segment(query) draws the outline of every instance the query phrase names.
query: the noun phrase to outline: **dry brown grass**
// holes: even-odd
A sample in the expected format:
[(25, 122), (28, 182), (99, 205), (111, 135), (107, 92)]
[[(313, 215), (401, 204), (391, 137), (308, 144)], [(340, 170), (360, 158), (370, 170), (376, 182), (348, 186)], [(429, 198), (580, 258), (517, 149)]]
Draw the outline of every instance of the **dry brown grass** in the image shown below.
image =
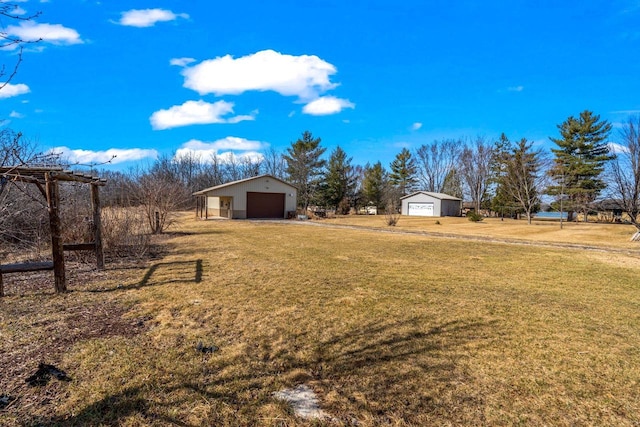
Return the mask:
[[(113, 275), (62, 297), (32, 293), (21, 297), (11, 294), (1, 302), (2, 352), (26, 339), (17, 335), (19, 328), (43, 339), (46, 330), (35, 321), (66, 305), (118, 304), (129, 308), (121, 321), (146, 325), (135, 333), (81, 338), (55, 361), (73, 377), (73, 382), (26, 390), (0, 419), (8, 424), (113, 425), (304, 425), (285, 404), (273, 399), (272, 392), (301, 383), (309, 384), (319, 395), (323, 409), (335, 418), (332, 425), (632, 425), (640, 424), (640, 355), (639, 274), (638, 255), (469, 241), (357, 229), (320, 228), (283, 222), (195, 221), (190, 213), (181, 219), (181, 234), (169, 241), (172, 250), (164, 259), (152, 262), (146, 270), (130, 270), (118, 278)], [(19, 409), (26, 397), (50, 393), (57, 400), (47, 405)], [(194, 349), (198, 342), (220, 347), (214, 354), (202, 354)], [(29, 310), (25, 300), (37, 305), (29, 322), (19, 317)], [(397, 227), (421, 227), (401, 217)], [(457, 228), (440, 218), (448, 233)], [(461, 222), (460, 227), (484, 226)]]
[[(564, 222), (562, 230), (558, 221), (546, 220), (534, 220), (530, 226), (525, 220), (520, 220), (493, 218), (485, 218), (480, 222), (471, 222), (467, 218), (457, 217), (427, 218), (421, 217), (401, 216), (393, 230), (398, 231), (424, 232), (434, 234), (443, 234), (467, 237), (482, 237), (539, 242), (586, 245), (620, 249), (639, 249), (638, 243), (629, 241), (636, 230), (632, 225), (605, 223)], [(383, 216), (351, 215), (322, 220), (323, 223), (381, 229), (388, 229)]]

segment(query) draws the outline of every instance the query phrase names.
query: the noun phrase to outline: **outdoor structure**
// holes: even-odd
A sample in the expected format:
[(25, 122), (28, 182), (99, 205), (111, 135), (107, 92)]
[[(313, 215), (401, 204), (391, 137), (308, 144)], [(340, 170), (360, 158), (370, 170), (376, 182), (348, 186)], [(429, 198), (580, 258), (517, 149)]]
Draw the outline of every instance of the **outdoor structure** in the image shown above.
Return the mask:
[[(15, 167), (0, 167), (0, 184), (3, 188), (8, 182), (21, 182), (34, 184), (46, 199), (47, 203), (51, 238), (52, 262), (46, 262), (0, 265), (0, 298), (4, 295), (2, 275), (5, 274), (47, 270), (54, 270), (55, 291), (59, 293), (67, 291), (67, 283), (64, 259), (64, 251), (90, 250), (95, 251), (98, 270), (104, 268), (104, 260), (101, 233), (101, 215), (99, 195), (99, 186), (106, 185), (106, 180), (93, 176), (56, 167), (32, 167), (19, 166)], [(84, 183), (91, 186), (92, 222), (92, 228), (93, 242), (62, 243), (62, 227), (59, 214), (60, 200), (59, 181)]]
[(441, 217), (442, 216), (461, 216), (462, 210), (462, 199), (442, 193), (438, 193), (422, 191), (419, 191), (401, 198), (402, 205), (401, 210), (402, 215), (415, 216)]
[(253, 218), (286, 218), (294, 215), (296, 209), (297, 189), (290, 184), (271, 175), (262, 175), (227, 183), (192, 193), (197, 197), (196, 210), (196, 216), (203, 219), (214, 218), (244, 219)]

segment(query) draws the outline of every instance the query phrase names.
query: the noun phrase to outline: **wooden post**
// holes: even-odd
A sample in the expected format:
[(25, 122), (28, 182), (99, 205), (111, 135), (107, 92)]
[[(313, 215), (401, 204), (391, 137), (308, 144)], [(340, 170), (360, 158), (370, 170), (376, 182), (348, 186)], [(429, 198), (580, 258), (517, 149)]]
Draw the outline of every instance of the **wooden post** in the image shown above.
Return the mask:
[(52, 255), (54, 266), (55, 289), (57, 293), (66, 292), (67, 288), (65, 273), (64, 254), (63, 245), (61, 239), (61, 225), (59, 215), (59, 187), (58, 182), (51, 173), (45, 173), (46, 188), (52, 247)]
[(3, 277), (1, 270), (0, 272), (0, 297), (4, 297), (4, 292)]
[(96, 184), (91, 184), (92, 212), (93, 210), (93, 234), (94, 238), (97, 267), (100, 270), (104, 269), (104, 257), (102, 240), (101, 235), (101, 209), (99, 195), (99, 186)]

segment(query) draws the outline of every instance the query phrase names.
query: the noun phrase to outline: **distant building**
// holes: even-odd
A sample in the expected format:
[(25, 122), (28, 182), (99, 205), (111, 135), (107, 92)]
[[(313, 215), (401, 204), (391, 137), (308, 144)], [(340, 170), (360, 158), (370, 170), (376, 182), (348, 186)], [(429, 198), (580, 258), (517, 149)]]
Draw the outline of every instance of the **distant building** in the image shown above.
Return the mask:
[(296, 208), (297, 189), (292, 185), (280, 179), (270, 175), (262, 175), (246, 179), (227, 183), (193, 193), (197, 198), (196, 214), (202, 219), (215, 218), (244, 219), (251, 218), (284, 218), (291, 217), (295, 214)]
[(423, 191), (419, 191), (401, 198), (402, 206), (401, 211), (402, 215), (415, 216), (441, 217), (442, 216), (461, 216), (462, 212), (462, 199), (442, 193), (429, 192)]

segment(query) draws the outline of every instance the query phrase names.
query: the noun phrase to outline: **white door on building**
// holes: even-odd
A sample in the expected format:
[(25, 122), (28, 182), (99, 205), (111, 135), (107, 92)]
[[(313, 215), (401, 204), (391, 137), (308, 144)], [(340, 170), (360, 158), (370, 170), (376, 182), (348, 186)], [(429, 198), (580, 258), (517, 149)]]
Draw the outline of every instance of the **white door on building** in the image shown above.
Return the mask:
[(419, 216), (434, 216), (434, 203), (429, 203), (421, 202), (423, 203), (410, 202), (408, 205), (408, 215)]

